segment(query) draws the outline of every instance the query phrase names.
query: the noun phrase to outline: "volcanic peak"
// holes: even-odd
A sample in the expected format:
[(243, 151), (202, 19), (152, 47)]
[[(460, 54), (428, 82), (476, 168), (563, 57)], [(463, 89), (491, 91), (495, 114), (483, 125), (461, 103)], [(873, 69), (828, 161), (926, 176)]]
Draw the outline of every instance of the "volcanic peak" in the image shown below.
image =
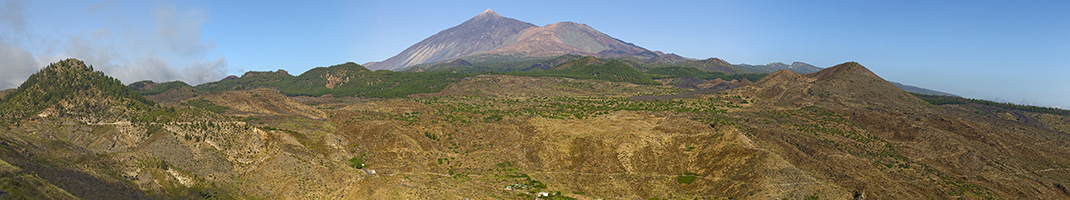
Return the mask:
[(477, 16), (486, 16), (495, 17), (493, 16), (502, 17), (499, 15), (491, 9), (488, 9), (478, 15)]
[(442, 31), (415, 44), (397, 55), (381, 62), (375, 62), (365, 63), (366, 67), (373, 70), (386, 69), (396, 69), (419, 64), (435, 62), (458, 58), (492, 50), (515, 43), (515, 36), (523, 30), (533, 27), (538, 27), (533, 24), (510, 18), (502, 17), (490, 9), (458, 25)]
[(789, 70), (783, 69), (785, 70), (779, 70), (764, 77), (757, 81), (755, 84), (760, 84), (758, 85), (764, 84), (767, 82), (771, 82), (785, 80), (795, 80), (804, 77), (802, 74)]
[(812, 77), (820, 79), (824, 79), (845, 78), (852, 76), (864, 76), (879, 79), (883, 81), (883, 79), (878, 76), (874, 73), (865, 67), (856, 62), (848, 62), (825, 69), (821, 70), (813, 74)]
[(774, 105), (793, 107), (798, 106), (818, 105), (829, 108), (836, 107), (844, 108), (857, 107), (876, 107), (900, 109), (915, 109), (927, 104), (881, 78), (865, 67), (855, 62), (848, 62), (808, 74), (802, 74), (788, 70), (780, 70), (764, 77), (753, 85), (749, 90), (755, 95)]
[[(408, 48), (399, 54), (381, 62), (369, 62), (364, 65), (373, 70), (385, 69), (392, 70), (423, 64), (451, 60), (464, 57), (484, 55), (491, 57), (498, 55), (504, 55), (518, 59), (525, 59), (573, 54), (582, 55), (592, 55), (605, 58), (615, 58), (633, 56), (641, 56), (649, 58), (657, 58), (664, 54), (649, 51), (643, 48), (612, 37), (585, 24), (572, 22), (560, 22), (540, 27), (533, 24), (501, 16), (489, 9), (458, 25), (442, 31)], [(467, 59), (467, 61), (480, 62), (478, 58)]]

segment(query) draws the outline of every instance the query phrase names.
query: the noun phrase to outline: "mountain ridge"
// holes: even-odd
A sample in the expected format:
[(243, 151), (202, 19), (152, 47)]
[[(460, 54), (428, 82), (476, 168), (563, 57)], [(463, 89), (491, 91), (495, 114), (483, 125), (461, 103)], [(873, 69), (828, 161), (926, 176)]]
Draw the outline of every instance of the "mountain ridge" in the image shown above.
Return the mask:
[(372, 70), (389, 69), (397, 69), (417, 64), (446, 60), (492, 50), (515, 42), (513, 38), (522, 30), (536, 26), (530, 23), (500, 16), (494, 10), (489, 9), (458, 25), (439, 32), (409, 47), (397, 55), (380, 62), (369, 62), (364, 65)]
[(811, 73), (816, 72), (821, 70), (822, 68), (811, 65), (810, 64), (798, 61), (796, 61), (789, 65), (782, 62), (771, 63), (764, 65), (759, 65), (739, 64), (733, 65), (745, 70), (758, 73), (771, 73), (783, 69), (791, 70), (800, 73)]

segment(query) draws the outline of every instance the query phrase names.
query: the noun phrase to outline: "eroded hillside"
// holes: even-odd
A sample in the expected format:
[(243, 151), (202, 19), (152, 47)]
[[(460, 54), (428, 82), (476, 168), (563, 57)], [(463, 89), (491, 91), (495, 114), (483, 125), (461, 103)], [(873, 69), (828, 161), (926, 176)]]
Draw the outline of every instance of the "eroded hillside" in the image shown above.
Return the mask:
[[(683, 78), (660, 80), (688, 87), (677, 88), (588, 79), (501, 75), (460, 76), (434, 93), (414, 94), (398, 98), (378, 98), (282, 95), (271, 80), (301, 82), (319, 89), (349, 88), (391, 77), (354, 66), (336, 66), (298, 77), (271, 71), (252, 88), (254, 74), (205, 86), (228, 88), (214, 93), (157, 93), (147, 98), (168, 101), (160, 104), (127, 104), (146, 101), (121, 93), (97, 92), (108, 85), (73, 91), (56, 102), (5, 120), (6, 128), (0, 130), (0, 189), (14, 196), (33, 198), (144, 199), (528, 199), (794, 199), (899, 199), (1070, 198), (1066, 186), (1070, 183), (1067, 115), (971, 104), (934, 105), (897, 88), (857, 63), (847, 63), (807, 75), (782, 70), (753, 83), (746, 80), (697, 81)], [(62, 103), (101, 97), (112, 99), (103, 104)], [(668, 95), (668, 100), (628, 100), (631, 96)], [(13, 105), (11, 96), (24, 91), (14, 91), (0, 103)]]

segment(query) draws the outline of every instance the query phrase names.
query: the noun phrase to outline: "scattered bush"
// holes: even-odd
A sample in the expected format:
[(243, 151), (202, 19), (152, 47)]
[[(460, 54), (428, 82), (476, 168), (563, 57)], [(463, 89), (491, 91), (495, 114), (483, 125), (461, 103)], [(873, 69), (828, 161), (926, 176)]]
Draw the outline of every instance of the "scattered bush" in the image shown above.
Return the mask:
[(356, 157), (349, 159), (350, 166), (355, 168), (358, 169), (363, 169), (367, 166), (364, 163), (363, 159)]

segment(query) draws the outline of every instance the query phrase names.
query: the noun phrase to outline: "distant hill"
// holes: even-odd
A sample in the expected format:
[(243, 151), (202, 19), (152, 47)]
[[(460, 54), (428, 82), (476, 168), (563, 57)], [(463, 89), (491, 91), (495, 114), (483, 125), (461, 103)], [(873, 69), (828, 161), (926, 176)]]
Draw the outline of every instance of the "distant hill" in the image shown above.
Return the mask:
[[(734, 73), (738, 73), (749, 72), (744, 69), (739, 68), (719, 58), (707, 58), (709, 59), (699, 60), (686, 61), (675, 64), (675, 66), (684, 67), (688, 67), (700, 69), (704, 71)], [(768, 72), (758, 72), (761, 73), (770, 73)]]
[[(174, 103), (186, 99), (205, 94), (207, 93), (196, 89), (184, 82), (180, 81), (173, 81), (162, 83), (157, 83), (149, 80), (132, 83), (128, 87), (137, 91), (146, 97), (146, 98), (158, 103)], [(225, 80), (236, 79), (236, 76), (230, 76), (234, 78), (223, 79)]]
[(552, 68), (569, 68), (569, 65), (563, 66), (559, 66), (571, 61), (583, 58), (586, 59), (594, 59), (607, 61), (616, 60), (626, 63), (636, 69), (642, 71), (660, 68), (668, 68), (677, 67), (694, 68), (706, 72), (712, 72), (732, 74), (750, 74), (759, 72), (751, 72), (737, 67), (719, 58), (711, 58), (702, 60), (690, 59), (686, 59), (681, 57), (675, 58), (671, 56), (662, 56), (649, 60), (644, 60), (640, 59), (636, 56), (616, 58), (609, 58), (593, 56), (587, 56), (576, 54), (568, 54), (554, 57), (535, 58), (506, 61), (476, 61), (474, 60), (487, 57), (476, 56), (459, 59), (428, 64), (417, 65), (402, 71), (411, 72), (419, 72), (423, 71), (436, 72), (446, 72), (469, 73), (525, 71), (536, 70), (548, 70)]
[(799, 73), (811, 73), (816, 72), (823, 69), (806, 63), (800, 62), (794, 62), (790, 65), (785, 64), (780, 62), (763, 65), (755, 65), (741, 64), (733, 65), (744, 70), (757, 73), (770, 73), (775, 72), (779, 70), (785, 69), (793, 71)]
[(529, 23), (510, 18), (503, 17), (489, 9), (457, 26), (442, 31), (408, 48), (397, 55), (380, 62), (371, 62), (363, 64), (370, 69), (377, 70), (383, 69), (397, 70), (416, 65), (433, 63), (462, 58), (469, 62), (505, 62), (546, 58), (569, 54), (596, 56), (603, 58), (635, 57), (644, 60), (677, 62), (688, 59), (676, 55), (647, 50), (634, 44), (625, 42), (601, 32), (585, 24), (572, 22), (560, 22), (540, 27)]
[(311, 69), (296, 77), (282, 70), (275, 72), (248, 72), (239, 78), (206, 83), (196, 86), (196, 89), (211, 93), (234, 90), (240, 90), (262, 88), (271, 88), (289, 96), (320, 96), (329, 94), (335, 96), (391, 97), (402, 97), (409, 94), (418, 93), (438, 92), (448, 84), (474, 74), (432, 72), (416, 73), (409, 73), (395, 72), (384, 70), (372, 71), (358, 64), (351, 62), (327, 67), (319, 67)]
[(729, 80), (744, 79), (757, 80), (766, 74), (745, 73), (720, 59), (695, 60), (682, 62), (675, 64), (661, 64), (629, 58), (603, 58), (571, 54), (544, 59), (489, 63), (485, 62), (471, 63), (463, 58), (442, 62), (422, 68), (413, 68), (406, 72), (395, 72), (387, 70), (372, 71), (352, 62), (326, 67), (317, 67), (295, 77), (284, 71), (247, 72), (240, 77), (201, 84), (190, 89), (180, 82), (158, 83), (147, 81), (131, 84), (131, 87), (137, 89), (154, 100), (171, 103), (177, 100), (216, 92), (262, 88), (270, 88), (288, 96), (320, 96), (329, 94), (333, 96), (388, 97), (401, 97), (418, 93), (436, 93), (448, 85), (463, 78), (486, 73), (501, 73), (520, 76), (551, 77), (563, 77), (579, 79), (590, 79), (641, 84), (659, 84), (653, 78), (693, 78), (705, 80), (722, 79)]
[(594, 65), (598, 65), (605, 64), (605, 61), (592, 56), (588, 56), (582, 58), (569, 61), (552, 67), (551, 69), (559, 70), (566, 69), (577, 68), (585, 66)]
[(177, 89), (191, 86), (184, 82), (180, 81), (174, 81), (162, 83), (157, 83), (149, 80), (132, 83), (129, 86), (130, 88), (140, 92), (143, 95), (153, 95)]
[(421, 71), (434, 72), (479, 73), (490, 72), (505, 72), (518, 71), (541, 70), (547, 70), (563, 63), (584, 57), (585, 56), (569, 54), (555, 57), (551, 57), (539, 59), (528, 59), (511, 61), (495, 62), (479, 62), (472, 60), (466, 60), (473, 58), (459, 59), (434, 63), (417, 65), (401, 71), (412, 72), (423, 72)]
[(15, 88), (11, 88), (13, 89), (1, 90), (0, 91), (0, 99), (1, 99), (7, 95), (8, 94), (16, 90)]
[[(762, 65), (758, 65), (738, 64), (734, 66), (744, 70), (756, 73), (771, 73), (780, 70), (790, 70), (799, 73), (813, 73), (822, 70), (822, 68), (801, 62), (794, 62), (790, 65), (779, 62)], [(937, 91), (919, 87), (907, 85), (892, 81), (888, 81), (893, 85), (908, 92), (933, 95), (952, 96), (958, 96), (953, 94)]]
[(958, 97), (960, 96), (956, 95), (949, 93), (937, 91), (919, 87), (908, 85), (892, 81), (888, 81), (892, 84), (908, 92), (923, 94), (931, 95), (946, 96)]
[[(903, 108), (908, 107), (917, 107), (926, 104), (876, 75), (871, 71), (855, 62), (848, 62), (813, 73), (803, 74), (788, 70), (781, 70), (771, 74), (754, 83), (750, 89), (756, 89), (747, 93), (765, 99), (758, 103), (782, 106), (795, 106), (818, 105), (825, 107), (843, 107), (874, 106)], [(830, 99), (856, 99), (859, 101), (843, 101)]]

